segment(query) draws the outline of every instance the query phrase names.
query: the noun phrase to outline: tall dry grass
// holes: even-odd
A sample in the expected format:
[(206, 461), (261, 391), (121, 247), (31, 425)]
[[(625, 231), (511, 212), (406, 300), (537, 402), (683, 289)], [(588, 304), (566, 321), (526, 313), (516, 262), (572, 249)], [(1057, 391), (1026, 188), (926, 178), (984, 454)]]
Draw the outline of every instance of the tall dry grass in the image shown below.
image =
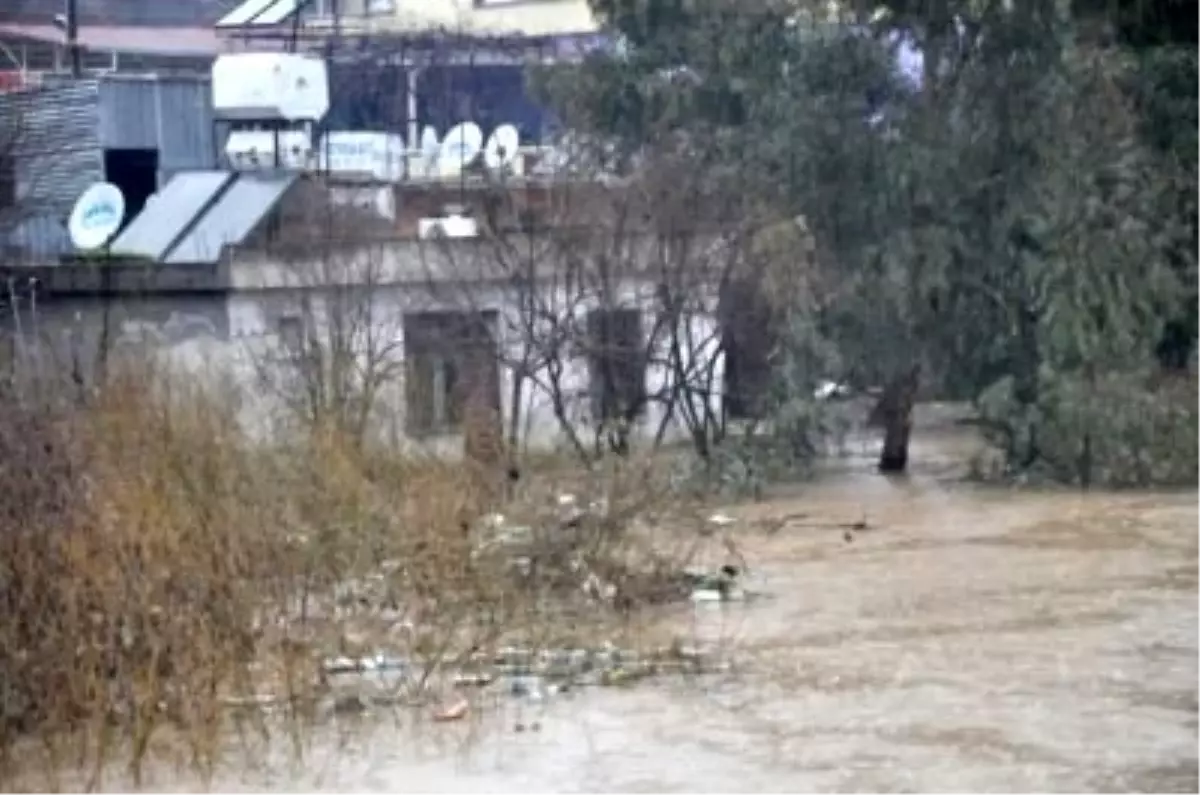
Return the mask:
[[(0, 420), (0, 487), (6, 509), (0, 515), (0, 783), (16, 781), (36, 758), (46, 773), (83, 773), (91, 787), (116, 763), (124, 763), (135, 780), (146, 762), (164, 750), (201, 773), (212, 770), (238, 715), (227, 708), (234, 697), (268, 694), (284, 706), (284, 726), (302, 735), (329, 683), (320, 673), (323, 657), (384, 651), (419, 662), (422, 682), (469, 657), (489, 654), (502, 643), (545, 644), (579, 641), (588, 632), (628, 626), (636, 605), (668, 597), (654, 591), (685, 547), (655, 543), (645, 531), (673, 509), (646, 472), (629, 465), (590, 479), (566, 478), (583, 500), (603, 502), (605, 510), (566, 533), (535, 534), (524, 551), (528, 565), (514, 573), (511, 550), (489, 554), (475, 518), (500, 506), (516, 522), (554, 525), (554, 493), (562, 484), (547, 476), (524, 486), (517, 502), (501, 506), (487, 476), (464, 465), (407, 457), (349, 442), (319, 427), (291, 438), (256, 444), (239, 428), (236, 398), (216, 386), (132, 365), (114, 372), (86, 403), (8, 395)], [(580, 561), (620, 592), (599, 603), (578, 587)]]

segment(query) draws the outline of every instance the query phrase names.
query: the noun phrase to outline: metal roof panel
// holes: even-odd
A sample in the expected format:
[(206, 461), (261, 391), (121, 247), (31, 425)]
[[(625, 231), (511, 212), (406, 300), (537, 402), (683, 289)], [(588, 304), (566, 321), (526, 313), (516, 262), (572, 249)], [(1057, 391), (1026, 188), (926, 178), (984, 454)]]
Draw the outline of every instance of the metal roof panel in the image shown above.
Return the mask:
[(219, 19), (216, 23), (217, 28), (241, 26), (253, 24), (252, 20), (276, 2), (276, 0), (247, 0)]
[(120, 234), (110, 247), (111, 253), (150, 258), (158, 262), (163, 259), (192, 223), (201, 216), (234, 177), (234, 173), (222, 171), (181, 172), (172, 178), (162, 190), (152, 197), (143, 210)]
[(256, 25), (267, 25), (278, 24), (288, 20), (299, 10), (299, 0), (278, 0), (275, 3), (254, 18), (251, 24)]
[(165, 262), (169, 264), (216, 264), (225, 246), (241, 244), (275, 206), (298, 178), (295, 173), (275, 174), (240, 173), (236, 179), (168, 255)]

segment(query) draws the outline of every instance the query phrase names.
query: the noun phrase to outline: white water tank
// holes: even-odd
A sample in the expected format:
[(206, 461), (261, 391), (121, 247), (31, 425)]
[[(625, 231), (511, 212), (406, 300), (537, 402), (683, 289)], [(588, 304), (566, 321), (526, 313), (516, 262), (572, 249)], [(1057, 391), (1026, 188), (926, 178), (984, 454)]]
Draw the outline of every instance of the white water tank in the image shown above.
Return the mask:
[(474, 238), (479, 236), (478, 224), (474, 219), (456, 215), (443, 217), (421, 218), (418, 222), (418, 238), (422, 240), (429, 240), (441, 238), (460, 239)]
[[(304, 130), (263, 131), (259, 130), (238, 130), (231, 133), (226, 141), (224, 151), (230, 167), (235, 170), (244, 171), (267, 170), (277, 168), (292, 170), (309, 170), (315, 162), (316, 158), (309, 133)], [(278, 163), (276, 159), (276, 145), (279, 149)]]
[(263, 120), (320, 121), (329, 110), (329, 92), (327, 66), (323, 60), (298, 54), (250, 52), (218, 55), (212, 66), (212, 87), (213, 105), (216, 117), (226, 119)]

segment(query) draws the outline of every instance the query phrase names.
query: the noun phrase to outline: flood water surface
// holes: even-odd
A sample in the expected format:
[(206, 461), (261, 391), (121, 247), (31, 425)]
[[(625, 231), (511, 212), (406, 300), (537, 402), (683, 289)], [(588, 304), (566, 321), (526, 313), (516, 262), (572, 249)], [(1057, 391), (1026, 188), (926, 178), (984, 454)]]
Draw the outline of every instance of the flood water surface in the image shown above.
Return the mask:
[[(1044, 493), (979, 489), (948, 480), (933, 455), (902, 480), (871, 474), (868, 461), (851, 460), (842, 471), (778, 499), (730, 511), (744, 521), (738, 540), (751, 565), (750, 585), (770, 596), (754, 602), (679, 607), (662, 620), (729, 648), (739, 670), (717, 678), (645, 682), (635, 687), (580, 690), (533, 705), (512, 706), (476, 721), (397, 728), (377, 724), (344, 742), (320, 741), (296, 770), (220, 772), (211, 787), (242, 790), (467, 791), (995, 791), (1098, 790), (1197, 791), (1197, 494)], [(855, 522), (865, 516), (870, 528), (849, 535), (828, 523)], [(788, 525), (771, 524), (774, 517), (800, 515)]]

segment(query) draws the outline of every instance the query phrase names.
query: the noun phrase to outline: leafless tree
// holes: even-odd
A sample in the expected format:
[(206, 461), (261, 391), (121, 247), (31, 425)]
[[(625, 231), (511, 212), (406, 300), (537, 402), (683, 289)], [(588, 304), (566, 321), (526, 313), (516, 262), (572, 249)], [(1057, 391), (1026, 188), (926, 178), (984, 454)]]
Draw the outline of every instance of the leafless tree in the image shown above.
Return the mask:
[(256, 268), (262, 287), (260, 307), (267, 327), (250, 358), (260, 384), (288, 410), (289, 416), (311, 426), (335, 430), (358, 442), (365, 440), (384, 410), (388, 392), (401, 376), (403, 365), (399, 312), (388, 291), (386, 226), (354, 207), (339, 206), (327, 186), (314, 179), (298, 186), (298, 196), (268, 234), (269, 265)]
[(617, 178), (606, 171), (596, 148), (578, 143), (572, 159), (552, 179), (538, 180), (493, 179), (476, 193), (471, 210), (479, 227), (478, 237), (469, 240), (444, 238), (423, 248), (429, 291), (443, 303), (471, 313), (497, 309), (494, 346), (511, 378), (506, 443), (513, 456), (528, 436), (531, 415), (539, 401), (547, 405), (562, 436), (581, 461), (591, 464), (608, 452), (627, 453), (639, 426), (655, 447), (681, 426), (699, 455), (706, 458), (726, 433), (722, 394), (724, 339), (721, 300), (729, 284), (761, 281), (763, 258), (754, 256), (751, 244), (755, 223), (716, 176), (695, 167), (685, 146), (673, 145), (642, 157), (636, 169)]

